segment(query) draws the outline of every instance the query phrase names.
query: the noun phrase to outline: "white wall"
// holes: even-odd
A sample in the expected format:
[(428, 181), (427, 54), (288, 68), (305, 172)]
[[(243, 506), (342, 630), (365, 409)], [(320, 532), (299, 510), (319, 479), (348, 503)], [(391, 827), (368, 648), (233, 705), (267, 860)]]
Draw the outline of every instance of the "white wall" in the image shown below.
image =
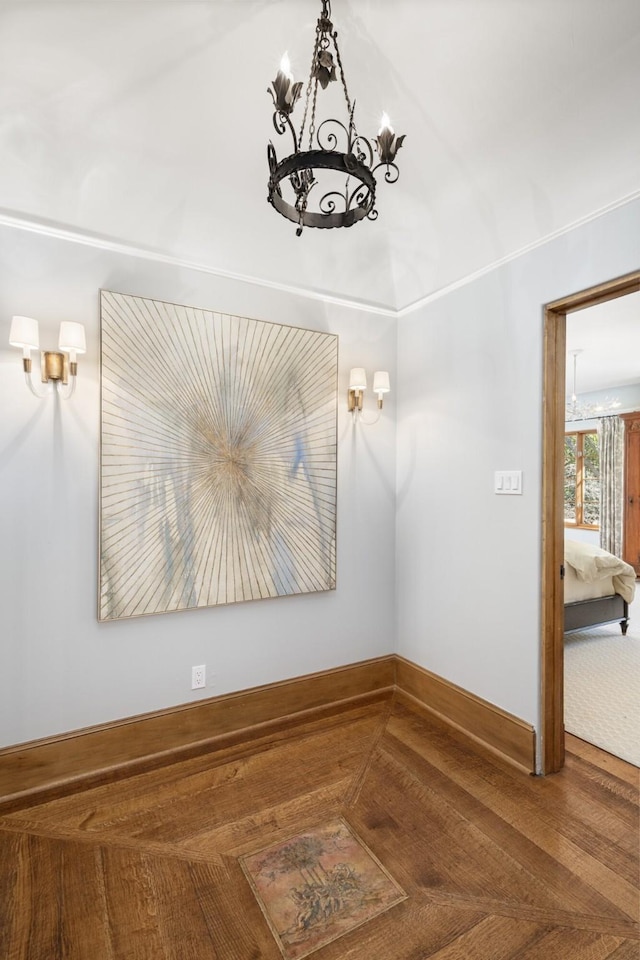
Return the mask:
[(600, 534), (599, 530), (595, 531), (582, 528), (573, 529), (570, 527), (564, 527), (564, 533), (565, 539), (587, 543), (597, 547), (600, 547)]
[[(640, 264), (640, 201), (607, 214), (400, 318), (396, 377), (396, 320), (6, 227), (0, 228), (0, 626), (0, 744), (13, 743), (384, 654), (396, 649), (403, 655), (539, 727), (542, 347), (543, 303), (638, 268)], [(338, 512), (338, 589), (333, 592), (102, 624), (96, 618), (99, 407), (98, 296), (99, 287), (339, 333), (340, 341)], [(87, 323), (90, 349), (81, 362), (77, 396), (67, 403), (34, 400), (23, 385), (19, 353), (6, 346), (12, 313), (39, 317), (43, 346), (54, 346), (58, 323), (64, 318)], [(390, 369), (394, 386), (379, 425), (354, 430), (343, 401), (350, 366)], [(524, 496), (499, 498), (492, 493), (494, 469), (523, 469)], [(190, 666), (205, 662), (215, 682), (199, 695), (190, 691)], [(397, 473), (394, 417), (397, 397)]]
[[(7, 745), (390, 653), (394, 645), (395, 430), (394, 393), (390, 394), (378, 425), (354, 428), (345, 406), (349, 367), (388, 368), (395, 388), (396, 320), (184, 269), (5, 227), (0, 230), (0, 422), (0, 745)], [(101, 624), (96, 620), (99, 428), (99, 337), (98, 292), (99, 287), (251, 317), (329, 331), (339, 335), (338, 567), (336, 591)], [(40, 319), (41, 346), (55, 349), (60, 319), (79, 320), (87, 325), (88, 354), (80, 359), (77, 393), (70, 401), (34, 399), (24, 385), (19, 351), (7, 346), (11, 315), (24, 314)], [(206, 663), (211, 683), (202, 692), (190, 691), (191, 665)]]
[[(399, 320), (397, 579), (398, 653), (539, 727), (543, 316), (543, 304), (640, 267), (640, 202), (636, 201), (590, 222), (425, 305)], [(495, 496), (492, 477), (496, 469), (524, 470), (523, 496)]]

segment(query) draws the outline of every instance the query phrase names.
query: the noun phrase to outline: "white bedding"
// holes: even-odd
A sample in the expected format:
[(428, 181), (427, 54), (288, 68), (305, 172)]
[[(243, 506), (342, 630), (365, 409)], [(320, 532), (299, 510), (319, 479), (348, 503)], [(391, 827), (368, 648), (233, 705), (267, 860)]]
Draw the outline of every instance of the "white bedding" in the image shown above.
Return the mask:
[(564, 596), (564, 603), (570, 603), (590, 599), (594, 599), (599, 597), (612, 596), (615, 592), (611, 577), (602, 578), (593, 582), (586, 582), (579, 579), (574, 569), (569, 563), (565, 561)]
[(633, 602), (636, 578), (633, 567), (611, 554), (596, 546), (584, 542), (565, 539), (564, 550), (565, 562), (564, 603), (618, 594), (629, 603)]

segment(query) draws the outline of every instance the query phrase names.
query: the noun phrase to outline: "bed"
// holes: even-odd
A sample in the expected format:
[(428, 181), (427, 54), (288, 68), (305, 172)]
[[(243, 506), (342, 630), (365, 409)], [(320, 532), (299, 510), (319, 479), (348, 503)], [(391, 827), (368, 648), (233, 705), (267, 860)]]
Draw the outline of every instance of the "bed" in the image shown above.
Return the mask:
[(567, 633), (618, 621), (623, 635), (627, 633), (629, 618), (629, 605), (634, 598), (636, 578), (633, 567), (611, 554), (596, 546), (584, 542), (565, 539), (564, 618), (564, 631)]

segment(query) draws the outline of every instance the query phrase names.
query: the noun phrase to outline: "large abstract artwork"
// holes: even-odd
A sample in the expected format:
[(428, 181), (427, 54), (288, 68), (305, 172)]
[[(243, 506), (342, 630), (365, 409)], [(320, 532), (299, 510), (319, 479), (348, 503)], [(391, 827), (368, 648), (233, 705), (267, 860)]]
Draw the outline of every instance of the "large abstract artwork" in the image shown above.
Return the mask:
[(335, 585), (337, 336), (325, 333), (238, 317), (143, 298), (103, 291), (101, 295), (102, 354), (99, 620), (109, 620), (332, 589)]

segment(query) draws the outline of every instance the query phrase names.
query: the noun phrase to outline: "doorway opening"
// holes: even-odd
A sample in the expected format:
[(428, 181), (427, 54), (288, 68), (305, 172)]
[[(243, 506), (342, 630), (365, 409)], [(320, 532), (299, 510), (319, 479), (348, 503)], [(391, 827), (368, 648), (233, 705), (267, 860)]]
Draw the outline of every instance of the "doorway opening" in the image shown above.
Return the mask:
[(544, 327), (543, 442), (542, 573), (542, 772), (546, 774), (559, 771), (564, 764), (564, 590), (563, 581), (564, 549), (564, 478), (566, 363), (566, 315), (640, 290), (640, 271), (639, 271), (547, 304), (545, 308)]

